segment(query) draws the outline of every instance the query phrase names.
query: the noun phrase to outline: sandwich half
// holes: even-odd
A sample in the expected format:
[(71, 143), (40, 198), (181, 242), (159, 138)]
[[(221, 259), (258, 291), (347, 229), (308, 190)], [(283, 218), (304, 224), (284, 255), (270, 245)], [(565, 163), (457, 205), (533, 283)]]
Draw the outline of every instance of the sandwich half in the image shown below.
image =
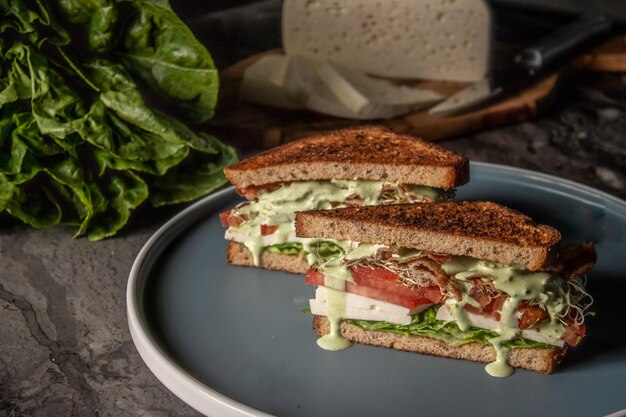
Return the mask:
[(383, 127), (370, 126), (336, 131), (295, 141), (244, 160), (225, 169), (225, 174), (241, 196), (249, 200), (221, 214), (222, 224), (228, 228), (225, 236), (230, 242), (227, 252), (227, 263), (304, 274), (308, 268), (307, 255), (310, 249), (323, 256), (334, 256), (342, 251), (334, 242), (316, 241), (315, 246), (307, 250), (305, 241), (295, 236), (294, 215), (295, 211), (318, 210), (341, 207), (401, 203), (418, 203), (445, 200), (453, 196), (455, 188), (469, 180), (469, 165), (467, 159), (455, 153), (411, 136), (396, 134)]
[(592, 300), (583, 287), (583, 276), (595, 263), (595, 251), (591, 244), (560, 246), (560, 233), (551, 227), (538, 224), (523, 214), (492, 202), (447, 201), (428, 204), (406, 204), (301, 212), (296, 214), (296, 234), (313, 245), (315, 239), (336, 241), (343, 251), (334, 258), (316, 257), (306, 275), (305, 283), (317, 286), (315, 299), (310, 300), (311, 311), (314, 315), (313, 328), (321, 337), (317, 343), (324, 348), (338, 351), (354, 342), (446, 357), (488, 363), (486, 371), (493, 376), (508, 376), (516, 367), (552, 374), (568, 347), (577, 345), (585, 335), (584, 317)]

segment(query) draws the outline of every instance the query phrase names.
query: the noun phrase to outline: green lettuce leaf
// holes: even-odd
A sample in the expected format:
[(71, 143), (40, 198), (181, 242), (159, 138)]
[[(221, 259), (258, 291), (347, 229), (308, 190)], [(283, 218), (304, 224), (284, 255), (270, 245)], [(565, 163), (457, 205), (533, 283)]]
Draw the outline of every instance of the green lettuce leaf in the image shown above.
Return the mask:
[(339, 256), (343, 253), (343, 249), (339, 246), (333, 242), (327, 241), (321, 241), (316, 244), (315, 249), (319, 257), (324, 258), (329, 258)]
[[(499, 335), (495, 332), (490, 330), (473, 327), (466, 331), (462, 331), (456, 323), (437, 320), (436, 316), (439, 306), (434, 306), (421, 313), (416, 314), (412, 316), (412, 322), (407, 325), (402, 325), (381, 321), (353, 320), (345, 320), (365, 330), (372, 330), (385, 331), (400, 334), (407, 336), (424, 336), (443, 341), (450, 345), (455, 346), (473, 342), (477, 342), (483, 344), (490, 344), (488, 340)], [(513, 348), (517, 347), (550, 348), (551, 345), (521, 338), (517, 338), (504, 344), (505, 347)]]
[(265, 247), (264, 250), (271, 253), (275, 253), (287, 255), (298, 255), (302, 253), (302, 244), (298, 242), (289, 242), (287, 243), (277, 244)]
[[(289, 243), (277, 244), (265, 247), (264, 250), (273, 253), (279, 253), (289, 255), (300, 255), (303, 251), (303, 247), (301, 243), (297, 242), (287, 242)], [(315, 245), (315, 249), (321, 258), (329, 258), (338, 256), (343, 253), (343, 249), (333, 242), (327, 241), (320, 241)]]

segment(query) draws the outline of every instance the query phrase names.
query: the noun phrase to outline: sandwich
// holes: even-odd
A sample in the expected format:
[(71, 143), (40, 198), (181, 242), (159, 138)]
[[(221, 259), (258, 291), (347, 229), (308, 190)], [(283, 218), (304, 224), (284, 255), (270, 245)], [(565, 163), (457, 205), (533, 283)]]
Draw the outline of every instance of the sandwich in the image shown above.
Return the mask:
[(316, 257), (306, 274), (305, 283), (317, 286), (314, 299), (310, 300), (314, 331), (322, 337), (317, 341), (321, 347), (336, 350), (347, 347), (353, 342), (439, 356), (488, 363), (486, 371), (493, 376), (508, 376), (516, 367), (552, 374), (569, 346), (576, 346), (586, 334), (584, 319), (592, 300), (583, 287), (584, 274), (594, 265), (596, 258), (593, 244), (560, 245), (560, 233), (552, 227), (535, 223), (528, 216), (492, 202), (447, 201), (428, 204), (405, 204), (369, 207), (352, 207), (322, 211), (298, 212), (295, 219), (297, 237), (335, 241), (343, 248), (343, 252), (332, 258)]
[(295, 141), (244, 160), (225, 169), (225, 174), (245, 201), (234, 208), (220, 214), (222, 223), (227, 229), (225, 236), (230, 242), (227, 251), (227, 262), (234, 265), (253, 266), (269, 269), (304, 274), (308, 268), (307, 255), (312, 252), (324, 256), (335, 256), (343, 250), (334, 242), (316, 240), (312, 247), (306, 240), (295, 237), (294, 216), (295, 211), (319, 210), (341, 207), (399, 203), (420, 203), (444, 200), (452, 197), (456, 187), (467, 182), (469, 178), (469, 165), (467, 159), (451, 151), (408, 135), (396, 134), (383, 127), (369, 126), (336, 131)]

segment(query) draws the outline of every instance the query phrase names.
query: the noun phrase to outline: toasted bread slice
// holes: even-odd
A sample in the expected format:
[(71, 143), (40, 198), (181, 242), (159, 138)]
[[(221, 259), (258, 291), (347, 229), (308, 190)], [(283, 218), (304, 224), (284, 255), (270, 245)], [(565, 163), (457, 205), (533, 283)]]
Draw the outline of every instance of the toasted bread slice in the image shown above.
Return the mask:
[(316, 211), (300, 212), (296, 214), (296, 235), (300, 237), (348, 240), (364, 243), (394, 245), (454, 255), (469, 256), (509, 265), (520, 265), (532, 271), (541, 270), (550, 263), (552, 253), (560, 239), (560, 232), (548, 226), (535, 224), (531, 218), (516, 211), (492, 202), (449, 201), (426, 204), (409, 204), (357, 207)]
[(469, 164), (467, 159), (451, 151), (408, 135), (397, 134), (383, 127), (377, 126), (367, 126), (330, 132), (292, 142), (249, 158), (224, 169), (225, 176), (239, 189), (272, 183), (312, 180), (346, 179), (377, 180), (423, 185), (441, 188), (453, 188), (469, 181)]
[[(309, 267), (304, 256), (294, 255), (289, 255), (277, 253), (263, 252), (261, 256), (261, 268), (271, 270), (281, 271), (304, 275)], [(241, 243), (230, 241), (227, 251), (227, 263), (234, 265), (255, 267), (252, 253)]]
[[(341, 321), (340, 330), (343, 337), (353, 342), (363, 344), (437, 356), (486, 363), (492, 362), (497, 358), (493, 346), (475, 342), (456, 346), (451, 346), (442, 341), (422, 336), (406, 335), (383, 331), (366, 330), (346, 321)], [(553, 373), (565, 354), (567, 348), (551, 347), (553, 348), (513, 348), (508, 350), (508, 364), (515, 368), (520, 368), (547, 373)], [(322, 336), (330, 332), (330, 324), (327, 318), (323, 316), (314, 316), (313, 323), (313, 329), (318, 335)]]

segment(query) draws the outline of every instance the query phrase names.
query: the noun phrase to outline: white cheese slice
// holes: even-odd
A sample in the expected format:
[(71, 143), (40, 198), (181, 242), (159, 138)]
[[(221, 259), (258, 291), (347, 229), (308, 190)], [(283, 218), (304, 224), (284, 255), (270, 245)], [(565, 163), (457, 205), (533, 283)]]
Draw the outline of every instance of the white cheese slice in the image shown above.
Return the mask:
[[(383, 321), (403, 325), (408, 325), (411, 321), (411, 317), (407, 315), (400, 315), (389, 312), (356, 308), (351, 306), (346, 306), (344, 311), (343, 318), (348, 319), (378, 321)], [(311, 313), (317, 315), (326, 316), (326, 304), (314, 299), (310, 299), (309, 301)]]
[[(249, 237), (236, 231), (231, 228), (228, 228), (225, 233), (225, 239), (241, 243), (245, 243), (251, 239)], [(276, 244), (277, 234), (272, 234), (268, 235), (262, 236), (263, 246), (270, 246)], [(297, 242), (296, 238), (295, 233), (291, 233), (287, 238), (286, 241), (280, 241), (283, 243)]]
[(489, 61), (491, 28), (490, 12), (485, 0), (422, 0), (418, 1), (396, 0), (354, 0), (350, 1), (318, 0), (285, 0), (283, 4), (282, 32), (284, 49), (288, 55), (302, 55), (321, 60), (327, 60), (368, 73), (387, 77), (435, 79), (458, 81), (477, 81), (487, 74)]
[(325, 62), (322, 73), (318, 67), (318, 75), (333, 94), (347, 107), (361, 114), (374, 114), (384, 118), (388, 118), (414, 111), (442, 100), (444, 96), (432, 90), (408, 87), (404, 85), (397, 85), (388, 80), (372, 77), (359, 70), (355, 70)]
[(404, 85), (397, 85), (388, 80), (369, 76), (363, 72), (335, 65), (338, 73), (348, 80), (355, 89), (361, 92), (372, 102), (380, 105), (399, 106), (409, 106), (411, 110), (440, 101), (445, 97), (443, 95), (432, 90), (420, 88), (415, 88)]
[(239, 92), (240, 99), (258, 104), (293, 109), (299, 109), (304, 107), (297, 101), (292, 99), (287, 93), (285, 89), (285, 85), (290, 59), (288, 56), (279, 54), (271, 54), (263, 57), (250, 66), (245, 70)]
[(293, 101), (303, 103), (304, 107), (317, 112), (337, 117), (352, 119), (365, 119), (372, 118), (365, 115), (360, 115), (352, 111), (341, 103), (324, 84), (319, 78), (316, 71), (317, 62), (313, 60), (297, 56), (292, 58), (288, 71), (285, 86), (285, 90), (288, 97)]
[[(346, 293), (346, 302), (349, 306), (362, 309), (384, 311), (400, 315), (408, 315), (411, 313), (409, 309), (405, 307), (391, 303), (374, 299), (356, 294), (350, 293)], [(318, 286), (315, 295), (315, 299), (323, 303), (327, 302), (329, 295), (329, 290), (323, 286)]]
[[(521, 331), (521, 335), (523, 338), (560, 347), (565, 346), (563, 341), (540, 333), (534, 330), (525, 329)], [(471, 325), (475, 327), (491, 330), (496, 330), (499, 326), (499, 322), (493, 318), (467, 312), (468, 318)], [(436, 319), (448, 322), (454, 321), (454, 317), (450, 313), (446, 306), (444, 305), (438, 310)]]
[(328, 62), (320, 62), (315, 67), (317, 75), (325, 85), (337, 99), (342, 104), (354, 113), (359, 113), (371, 105), (371, 101), (345, 78), (341, 75), (333, 65)]
[(422, 107), (440, 100), (442, 96), (435, 92), (429, 90), (417, 89), (393, 85), (390, 81), (374, 79), (363, 73), (300, 56), (294, 56), (290, 63), (285, 83), (286, 94), (292, 101), (303, 103), (304, 107), (314, 111), (338, 117), (363, 120), (380, 119), (388, 119)]
[[(431, 304), (424, 305), (415, 310), (411, 311), (407, 308), (398, 305), (350, 293), (345, 293), (345, 308), (343, 318), (350, 319), (380, 321), (406, 325), (411, 323), (411, 314), (422, 311), (431, 306)], [(326, 307), (329, 296), (329, 291), (335, 291), (321, 286), (316, 289), (316, 298), (309, 300), (311, 312), (317, 315), (326, 315)]]

